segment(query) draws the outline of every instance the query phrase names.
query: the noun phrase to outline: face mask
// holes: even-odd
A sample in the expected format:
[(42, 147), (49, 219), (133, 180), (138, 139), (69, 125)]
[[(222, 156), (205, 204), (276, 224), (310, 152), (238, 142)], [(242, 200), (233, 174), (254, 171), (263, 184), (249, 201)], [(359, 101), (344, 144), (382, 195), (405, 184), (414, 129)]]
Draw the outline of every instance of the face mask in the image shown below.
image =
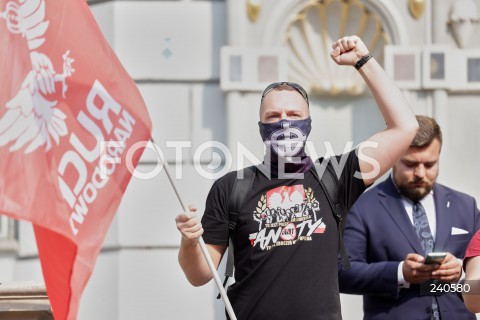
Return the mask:
[(279, 157), (286, 158), (297, 157), (301, 157), (305, 156), (305, 143), (310, 132), (311, 128), (311, 117), (301, 120), (283, 120), (273, 123), (265, 123), (259, 122), (259, 128), (262, 139), (268, 148)]

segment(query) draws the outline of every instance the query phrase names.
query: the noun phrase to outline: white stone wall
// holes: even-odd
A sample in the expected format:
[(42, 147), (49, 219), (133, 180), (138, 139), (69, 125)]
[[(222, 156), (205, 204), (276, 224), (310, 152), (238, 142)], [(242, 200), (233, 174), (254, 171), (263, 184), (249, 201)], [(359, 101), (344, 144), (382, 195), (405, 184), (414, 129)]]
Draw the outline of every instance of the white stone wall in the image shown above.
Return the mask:
[[(171, 173), (178, 178), (175, 182), (186, 204), (197, 204), (199, 212), (203, 212), (204, 202), (212, 180), (202, 176), (194, 166), (194, 158), (197, 165), (203, 165), (211, 161), (211, 154), (207, 151), (201, 154), (196, 152), (204, 142), (213, 140), (225, 143), (225, 104), (223, 94), (219, 88), (219, 58), (220, 46), (226, 43), (224, 1), (111, 1), (90, 6), (110, 43), (129, 73), (137, 83), (147, 105), (153, 124), (153, 137), (169, 162)], [(185, 278), (177, 262), (178, 246), (180, 238), (173, 219), (182, 209), (163, 171), (152, 178), (144, 180), (133, 178), (128, 187), (90, 281), (83, 297), (78, 319), (184, 319), (195, 318), (208, 319), (221, 318), (223, 311), (220, 301), (214, 299), (217, 293), (213, 284), (198, 288), (192, 287)], [(138, 170), (144, 173), (153, 172), (157, 166), (157, 158), (153, 150), (146, 150)]]
[[(263, 0), (264, 7), (257, 24), (247, 21), (244, 0), (203, 0), (157, 1), (98, 1), (90, 6), (103, 32), (129, 73), (137, 83), (149, 110), (153, 124), (153, 136), (171, 164), (172, 173), (184, 175), (177, 183), (185, 202), (196, 204), (201, 212), (212, 180), (203, 177), (195, 167), (195, 152), (206, 141), (213, 140), (227, 144), (235, 157), (238, 140), (260, 159), (263, 151), (257, 127), (259, 92), (222, 92), (219, 88), (220, 46), (227, 45), (261, 47), (275, 44), (276, 40), (268, 37), (276, 30), (271, 20), (281, 23), (281, 9), (301, 0)], [(132, 179), (108, 235), (82, 299), (79, 320), (184, 319), (224, 319), (223, 304), (216, 298), (217, 290), (212, 283), (200, 288), (190, 287), (177, 263), (179, 236), (173, 219), (182, 209), (163, 172), (148, 180)], [(480, 198), (480, 171), (475, 169), (480, 153), (480, 100), (477, 93), (449, 94), (445, 114), (445, 141), (441, 163), (441, 182)], [(325, 98), (312, 96), (311, 110), (313, 119), (311, 139), (319, 156), (325, 152), (324, 142), (330, 142), (336, 152), (342, 152), (346, 143), (351, 140), (356, 144), (385, 126), (369, 95), (358, 98), (340, 97)], [(18, 255), (5, 253), (0, 256), (0, 276), (5, 279), (22, 280), (42, 280), (33, 233), (28, 223), (20, 223), (20, 249)], [(413, 20), (407, 10), (406, 1), (378, 0), (378, 6), (396, 12), (404, 44), (418, 45), (425, 43), (425, 16), (418, 20)], [(429, 106), (429, 93), (413, 91), (405, 93), (416, 113), (433, 115), (435, 106)], [(342, 295), (342, 307), (345, 320), (362, 319), (361, 297)], [(138, 171), (150, 172), (156, 167), (156, 156), (149, 149), (142, 158)], [(192, 146), (183, 149), (181, 163), (171, 143), (190, 140)], [(443, 33), (435, 29), (438, 42), (455, 44), (444, 23)], [(207, 151), (196, 163), (204, 165), (213, 159)], [(441, 5), (438, 12), (446, 12), (447, 1), (434, 0)], [(476, 39), (469, 46), (479, 48), (480, 40)], [(480, 9), (480, 0), (475, 1)]]

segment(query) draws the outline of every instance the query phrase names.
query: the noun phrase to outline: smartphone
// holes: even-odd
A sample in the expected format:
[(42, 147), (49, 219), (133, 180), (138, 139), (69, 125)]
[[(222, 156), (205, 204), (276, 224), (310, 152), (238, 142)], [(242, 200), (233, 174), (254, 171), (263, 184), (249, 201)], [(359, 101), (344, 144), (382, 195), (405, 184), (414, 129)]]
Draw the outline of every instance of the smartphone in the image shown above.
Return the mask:
[(432, 252), (428, 254), (427, 255), (424, 261), (424, 264), (441, 264), (445, 258), (447, 254), (446, 252)]

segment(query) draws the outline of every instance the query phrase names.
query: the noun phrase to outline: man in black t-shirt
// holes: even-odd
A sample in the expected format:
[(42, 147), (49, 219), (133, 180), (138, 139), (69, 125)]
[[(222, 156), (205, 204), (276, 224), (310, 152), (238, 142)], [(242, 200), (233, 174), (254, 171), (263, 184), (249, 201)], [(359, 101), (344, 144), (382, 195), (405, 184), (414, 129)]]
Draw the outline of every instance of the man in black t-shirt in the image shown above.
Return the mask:
[[(228, 294), (237, 318), (241, 320), (322, 319), (341, 319), (337, 269), (337, 257), (339, 246), (339, 235), (336, 223), (323, 190), (312, 173), (312, 161), (305, 153), (305, 142), (310, 131), (311, 120), (309, 113), (308, 96), (302, 87), (293, 83), (284, 82), (270, 85), (262, 94), (260, 109), (260, 134), (268, 149), (264, 161), (257, 169), (254, 182), (239, 213), (235, 232), (232, 236), (235, 256), (235, 284), (229, 289)], [(409, 106), (398, 89), (368, 52), (367, 48), (357, 36), (342, 38), (334, 43), (331, 56), (337, 64), (355, 66), (372, 92), (388, 128), (368, 139), (375, 148), (360, 148), (349, 153), (329, 160), (328, 166), (335, 165), (338, 179), (338, 198), (346, 208), (350, 207), (364, 190), (391, 167), (408, 147), (419, 127)], [(176, 218), (177, 227), (182, 235), (179, 256), (179, 262), (188, 280), (195, 286), (203, 285), (213, 278), (199, 246), (198, 239), (202, 235), (215, 266), (219, 264), (228, 244), (229, 201), (237, 172), (231, 172), (215, 182), (207, 198), (206, 207), (201, 224), (196, 217), (196, 208), (190, 207), (191, 212), (179, 214)]]

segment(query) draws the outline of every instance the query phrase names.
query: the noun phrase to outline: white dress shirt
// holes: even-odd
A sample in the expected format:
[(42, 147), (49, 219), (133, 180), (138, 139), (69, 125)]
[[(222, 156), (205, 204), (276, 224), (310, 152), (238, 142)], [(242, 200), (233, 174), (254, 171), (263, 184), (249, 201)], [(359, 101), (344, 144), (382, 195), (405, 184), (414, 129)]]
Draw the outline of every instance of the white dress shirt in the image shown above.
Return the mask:
[[(429, 224), (430, 230), (433, 238), (435, 239), (436, 235), (436, 216), (434, 200), (433, 195), (433, 189), (425, 197), (419, 201), (422, 205), (424, 207)], [(402, 196), (402, 202), (404, 206), (407, 215), (413, 227), (413, 202), (405, 197)], [(399, 265), (397, 271), (398, 280), (398, 284), (400, 288), (408, 288), (410, 285), (410, 283), (406, 282), (403, 275), (403, 269), (404, 260)]]
[[(419, 201), (425, 209), (426, 215), (428, 220), (431, 233), (434, 239), (436, 239), (436, 217), (435, 204), (432, 189), (425, 197)], [(404, 261), (401, 261), (398, 266), (397, 273), (397, 277), (398, 281), (399, 289), (404, 288), (410, 288), (410, 283), (406, 282), (403, 275), (403, 267)], [(407, 215), (413, 227), (413, 202), (402, 195), (402, 202), (404, 206)], [(465, 276), (463, 271), (459, 281), (463, 280)], [(464, 260), (458, 259), (459, 263), (462, 265)], [(392, 180), (393, 182), (393, 177), (390, 177)]]

